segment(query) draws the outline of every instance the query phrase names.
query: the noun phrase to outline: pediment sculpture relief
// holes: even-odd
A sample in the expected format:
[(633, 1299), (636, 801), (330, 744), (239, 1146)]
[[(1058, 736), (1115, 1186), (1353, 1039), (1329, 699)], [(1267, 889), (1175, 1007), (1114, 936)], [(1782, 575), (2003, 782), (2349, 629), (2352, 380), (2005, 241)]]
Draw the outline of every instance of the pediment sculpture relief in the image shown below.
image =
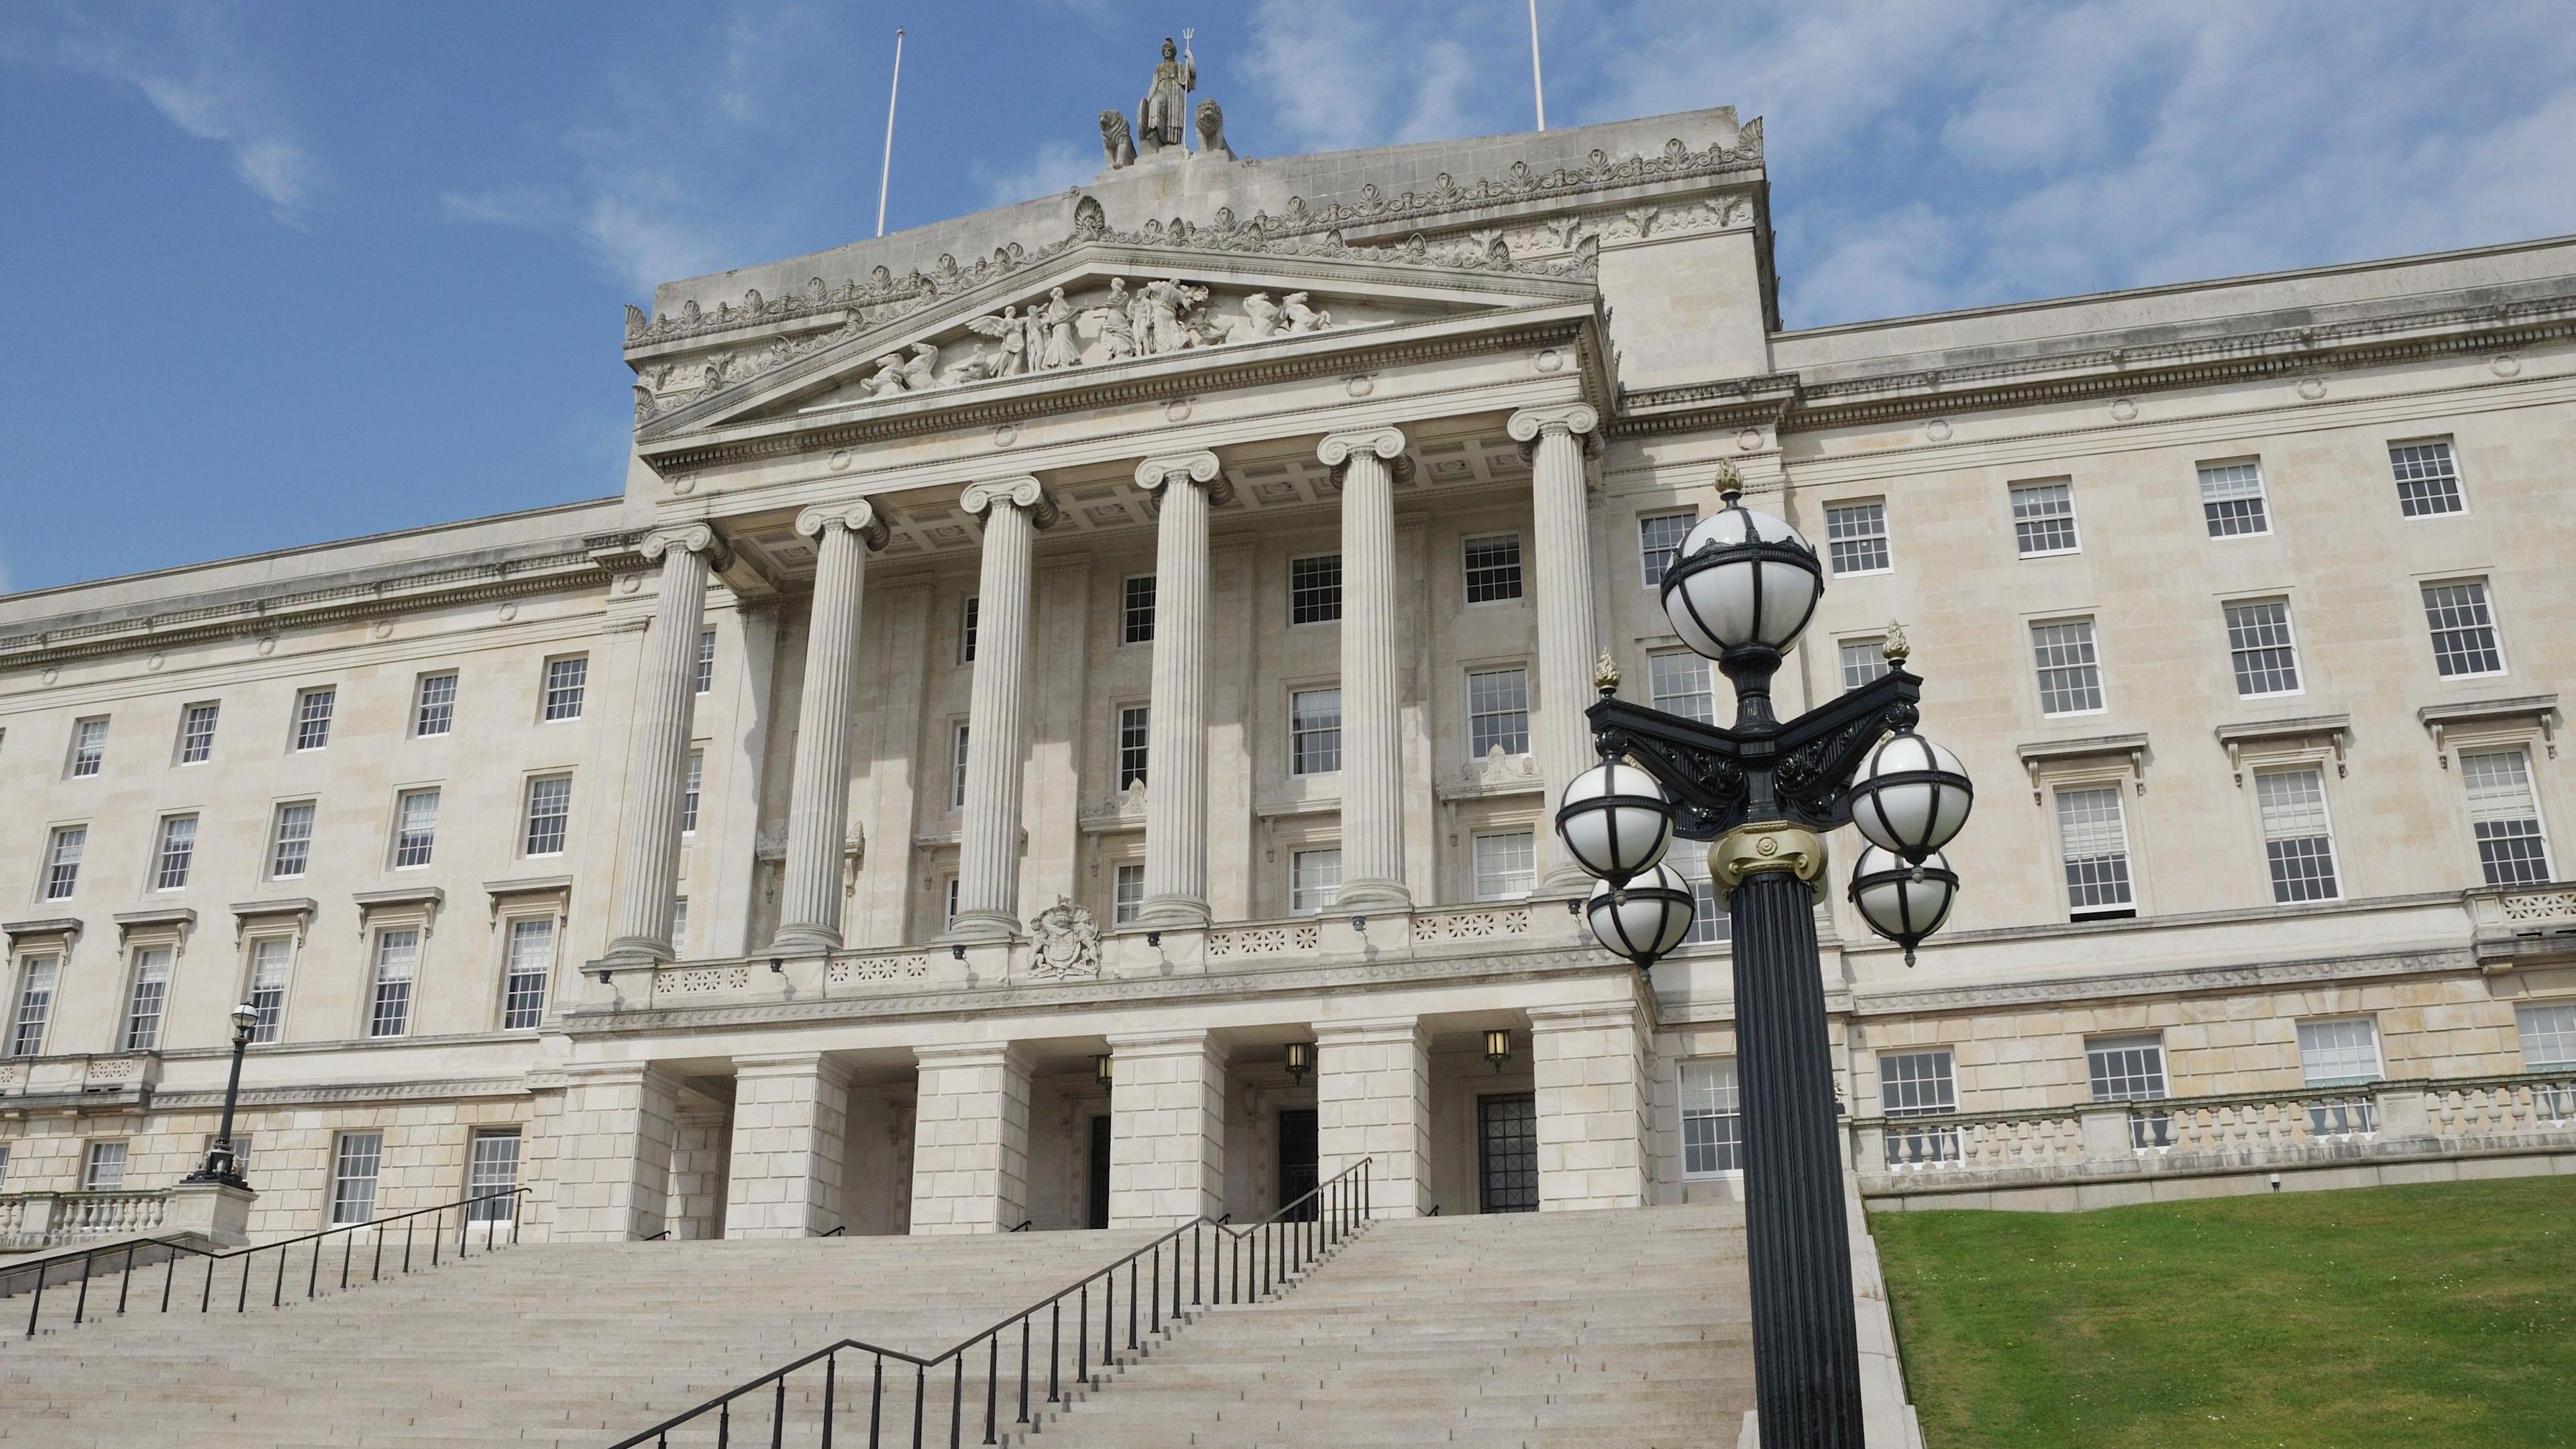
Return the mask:
[(1060, 895), (1054, 904), (1039, 913), (1031, 922), (1033, 949), (1030, 975), (1038, 980), (1095, 979), (1100, 973), (1101, 953), (1100, 932), (1089, 910)]

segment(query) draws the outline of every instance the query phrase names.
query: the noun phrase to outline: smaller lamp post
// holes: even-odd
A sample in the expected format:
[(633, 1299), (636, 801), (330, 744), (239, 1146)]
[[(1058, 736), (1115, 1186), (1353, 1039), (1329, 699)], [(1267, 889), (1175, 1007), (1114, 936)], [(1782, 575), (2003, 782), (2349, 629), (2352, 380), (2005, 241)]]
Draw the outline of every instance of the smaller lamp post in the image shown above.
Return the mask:
[(1314, 1063), (1314, 1043), (1302, 1041), (1289, 1041), (1284, 1047), (1284, 1066), (1294, 1085), (1302, 1085), (1306, 1075), (1312, 1071)]
[(1486, 1059), (1490, 1062), (1496, 1074), (1500, 1074), (1512, 1056), (1511, 1032), (1506, 1028), (1487, 1029), (1484, 1035)]
[(1113, 1059), (1111, 1054), (1103, 1053), (1094, 1055), (1095, 1072), (1098, 1083), (1105, 1089), (1113, 1087)]
[(209, 1148), (204, 1163), (183, 1181), (193, 1183), (209, 1182), (247, 1189), (247, 1183), (240, 1171), (232, 1142), (244, 1055), (260, 1020), (257, 1008), (248, 1002), (233, 1008), (229, 1016), (234, 1029), (232, 1058), (219, 1131)]

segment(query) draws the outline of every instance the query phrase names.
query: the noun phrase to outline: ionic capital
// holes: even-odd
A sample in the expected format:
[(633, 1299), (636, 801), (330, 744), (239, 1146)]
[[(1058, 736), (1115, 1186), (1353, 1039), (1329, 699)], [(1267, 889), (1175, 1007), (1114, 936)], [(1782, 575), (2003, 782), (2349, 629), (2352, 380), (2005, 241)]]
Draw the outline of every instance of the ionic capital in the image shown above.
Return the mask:
[(695, 523), (652, 530), (638, 546), (638, 552), (646, 559), (658, 562), (674, 548), (704, 556), (711, 568), (721, 570), (730, 562), (730, 551), (707, 523)]
[(1177, 481), (1193, 482), (1205, 486), (1211, 504), (1222, 504), (1231, 501), (1233, 492), (1229, 481), (1224, 477), (1220, 461), (1212, 451), (1201, 450), (1190, 453), (1152, 457), (1139, 462), (1134, 475), (1137, 487), (1159, 498), (1163, 489)]
[(980, 516), (997, 504), (1007, 504), (1027, 512), (1034, 526), (1041, 529), (1051, 526), (1060, 516), (1057, 507), (1038, 479), (1031, 475), (1014, 478), (969, 483), (961, 495), (961, 505), (968, 514)]
[(882, 550), (890, 538), (889, 527), (870, 501), (862, 499), (809, 507), (801, 512), (795, 521), (794, 530), (801, 535), (819, 540), (827, 528), (837, 525), (848, 529), (860, 537), (870, 550)]
[(1595, 408), (1583, 403), (1521, 409), (1507, 419), (1507, 433), (1514, 440), (1525, 444), (1534, 442), (1552, 431), (1578, 436), (1594, 434), (1599, 427), (1599, 417)]
[(1318, 446), (1318, 458), (1327, 468), (1334, 487), (1340, 487), (1349, 462), (1356, 456), (1373, 455), (1388, 462), (1392, 476), (1400, 480), (1411, 474), (1411, 461), (1405, 456), (1406, 438), (1394, 426), (1326, 435)]

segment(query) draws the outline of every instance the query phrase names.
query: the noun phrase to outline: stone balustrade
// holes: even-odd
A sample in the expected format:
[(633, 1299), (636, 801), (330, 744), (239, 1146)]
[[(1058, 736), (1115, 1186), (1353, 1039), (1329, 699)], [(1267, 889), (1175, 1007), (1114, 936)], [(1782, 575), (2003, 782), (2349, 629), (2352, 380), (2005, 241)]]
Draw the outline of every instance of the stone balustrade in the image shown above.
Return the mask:
[(0, 1248), (23, 1251), (152, 1234), (162, 1229), (167, 1213), (167, 1192), (118, 1190), (0, 1194)]

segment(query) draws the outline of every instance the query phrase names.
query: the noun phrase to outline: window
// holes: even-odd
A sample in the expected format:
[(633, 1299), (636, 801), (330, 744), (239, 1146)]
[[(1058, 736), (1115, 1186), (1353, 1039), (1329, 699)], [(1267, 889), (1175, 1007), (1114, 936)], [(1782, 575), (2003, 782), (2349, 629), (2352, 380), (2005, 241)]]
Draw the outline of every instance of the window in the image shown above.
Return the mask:
[(2071, 920), (2134, 916), (2129, 859), (2119, 786), (2115, 785), (2057, 790), (2056, 803), (2063, 865)]
[[(2096, 1040), (2086, 1043), (2091, 1099), (2096, 1102), (2159, 1100), (2168, 1096), (2163, 1048), (2159, 1036), (2147, 1035)], [(2131, 1115), (2129, 1127), (2133, 1150), (2172, 1147), (2171, 1114), (2158, 1112)]]
[(102, 766), (104, 746), (109, 722), (105, 717), (77, 720), (74, 725), (72, 749), (67, 771), (70, 778), (84, 778), (99, 775)]
[[(227, 1145), (230, 1151), (235, 1171), (245, 1176), (249, 1173), (254, 1134), (237, 1128)], [(203, 1138), (197, 1161), (202, 1162), (207, 1154), (211, 1153), (218, 1139), (214, 1133), (206, 1133)]]
[(1827, 506), (1825, 513), (1830, 567), (1835, 576), (1884, 572), (1892, 569), (1883, 501)]
[(1534, 832), (1524, 831), (1478, 835), (1473, 840), (1473, 863), (1476, 899), (1482, 901), (1515, 900), (1529, 895), (1534, 880)]
[[(2299, 1022), (2297, 1034), (2305, 1083), (2312, 1087), (2367, 1084), (2379, 1080), (2381, 1069), (2374, 1021), (2367, 1018)], [(2369, 1094), (2313, 1100), (2307, 1104), (2313, 1133), (2322, 1138), (2366, 1135), (2375, 1132), (2375, 1102)]]
[(564, 852), (567, 837), (571, 781), (569, 777), (556, 776), (534, 779), (529, 782), (523, 852), (529, 856), (555, 855)]
[(514, 1219), (516, 1207), (515, 1192), (519, 1184), (521, 1133), (517, 1128), (477, 1131), (471, 1140), (467, 1194), (471, 1202), (466, 1214), (473, 1223), (508, 1223)]
[(2504, 671), (2485, 580), (2477, 579), (2422, 586), (2422, 595), (2439, 675), (2446, 677), (2499, 673)]
[(1341, 691), (1337, 688), (1294, 691), (1291, 696), (1291, 773), (1299, 776), (1337, 772), (1341, 763)]
[(952, 786), (951, 809), (962, 809), (966, 799), (969, 729), (968, 724), (960, 723), (954, 726), (952, 745)]
[(137, 952), (123, 1037), (123, 1051), (147, 1051), (155, 1049), (166, 1006), (173, 953), (168, 947), (153, 947)]
[(960, 890), (959, 877), (952, 875), (946, 879), (944, 887), (945, 909), (943, 920), (943, 929), (953, 925), (958, 909)]
[(1113, 872), (1112, 925), (1130, 924), (1138, 918), (1144, 898), (1144, 866), (1140, 861), (1116, 864)]
[(331, 687), (304, 690), (298, 695), (293, 735), (293, 749), (300, 752), (327, 748), (336, 697), (336, 689)]
[(199, 817), (192, 814), (164, 818), (161, 825), (153, 873), (153, 889), (160, 891), (178, 890), (186, 886), (190, 873)]
[(1118, 711), (1116, 789), (1123, 791), (1134, 785), (1142, 785), (1147, 781), (1150, 752), (1150, 706), (1127, 706)]
[(189, 705), (183, 711), (178, 748), (177, 762), (182, 765), (201, 763), (210, 759), (219, 715), (219, 705), (211, 703)]
[(51, 901), (67, 900), (74, 894), (86, 839), (86, 828), (77, 826), (59, 828), (54, 832), (48, 855), (45, 883), (44, 899)]
[(2042, 713), (2050, 716), (2099, 712), (2105, 708), (2093, 620), (2084, 619), (2030, 626)]
[(2464, 504), (2450, 440), (2431, 440), (2390, 445), (2389, 453), (2403, 517), (2418, 517), (2463, 512)]
[(1522, 557), (1520, 539), (1516, 534), (1503, 534), (1464, 540), (1464, 568), (1467, 604), (1516, 600), (1523, 596)]
[[(1944, 1115), (1957, 1112), (1957, 1101), (1952, 1051), (1941, 1050), (1878, 1056), (1883, 1116), (1894, 1118)], [(1885, 1134), (1885, 1156), (1890, 1167), (1919, 1167), (1959, 1159), (1961, 1150), (1956, 1127), (1911, 1130), (1890, 1128)]]
[(1157, 576), (1151, 574), (1125, 578), (1123, 587), (1121, 643), (1126, 644), (1150, 643), (1154, 637)]
[(2062, 481), (2013, 486), (2010, 493), (2018, 556), (2025, 558), (2079, 552), (2078, 533), (2070, 484)]
[(1847, 691), (1859, 688), (1885, 675), (1889, 669), (1889, 662), (1885, 656), (1885, 642), (1883, 638), (1846, 641), (1839, 642), (1839, 658), (1843, 687)]
[(971, 664), (975, 661), (979, 621), (979, 596), (969, 595), (964, 598), (961, 611), (959, 661), (961, 665)]
[(544, 668), (541, 720), (548, 722), (578, 719), (582, 715), (586, 688), (587, 656), (573, 656), (547, 661)]
[(127, 1158), (127, 1142), (121, 1141), (95, 1141), (88, 1144), (81, 1186), (88, 1191), (114, 1191), (122, 1188)]
[(1648, 655), (1648, 678), (1652, 707), (1706, 723), (1714, 723), (1714, 704), (1709, 662), (1689, 650), (1665, 650)]
[(1731, 942), (1731, 918), (1711, 879), (1705, 876), (1687, 877), (1694, 905), (1693, 923), (1682, 939), (1681, 945), (1727, 944)]
[(1330, 908), (1337, 896), (1341, 877), (1341, 850), (1337, 847), (1293, 851), (1291, 861), (1290, 904), (1292, 915), (1317, 915)]
[(2340, 895), (2320, 767), (2307, 766), (2255, 772), (2255, 784), (2275, 902), (2288, 903), (2332, 899)]
[(703, 695), (711, 692), (714, 672), (716, 637), (714, 629), (705, 629), (700, 632), (693, 679), (693, 694)]
[(414, 737), (431, 737), (448, 735), (452, 729), (458, 677), (454, 672), (422, 675), (416, 685), (413, 719)]
[(1642, 516), (1639, 520), (1639, 544), (1642, 581), (1645, 587), (1658, 588), (1670, 565), (1679, 555), (1682, 544), (1698, 520), (1695, 511)]
[(698, 829), (704, 762), (703, 751), (693, 750), (688, 757), (681, 815), (681, 830), (684, 835), (693, 833)]
[(361, 1224), (373, 1221), (382, 1150), (382, 1134), (377, 1132), (353, 1132), (340, 1134), (335, 1149), (329, 1219), (331, 1226)]
[(2547, 845), (2532, 786), (2527, 749), (2515, 748), (2460, 754), (2461, 774), (2485, 880), (2488, 885), (2545, 884), (2551, 877)]
[(2535, 1071), (2576, 1066), (2576, 1001), (2522, 1006), (2517, 1013), (2517, 1021), (2526, 1069)]
[(439, 802), (438, 790), (418, 790), (404, 793), (398, 798), (393, 865), (397, 869), (427, 866), (432, 859)]
[(1338, 554), (1292, 559), (1290, 567), (1290, 621), (1292, 625), (1331, 622), (1341, 619), (1341, 558)]
[(1732, 1057), (1684, 1061), (1681, 1065), (1681, 1113), (1685, 1177), (1709, 1177), (1741, 1171), (1742, 1122), (1736, 1063)]
[(1468, 676), (1468, 693), (1471, 757), (1480, 760), (1497, 747), (1507, 756), (1529, 753), (1527, 669), (1517, 668), (1472, 672)]
[(10, 1022), (8, 1055), (15, 1057), (39, 1055), (42, 1051), (59, 974), (60, 957), (53, 955), (27, 957), (22, 967), (18, 993)]
[(406, 1034), (420, 938), (417, 928), (385, 930), (378, 934), (374, 977), (370, 1000), (368, 1032), (369, 1037), (396, 1037)]
[(246, 998), (257, 1014), (251, 1037), (252, 1044), (270, 1044), (281, 1039), (284, 997), (292, 942), (285, 937), (264, 937), (253, 944), (249, 986)]
[(0, 1144), (0, 1185), (5, 1185), (9, 1156), (8, 1147), (4, 1144)]
[(504, 1030), (532, 1029), (540, 1025), (554, 957), (555, 923), (550, 917), (513, 920), (508, 939), (502, 1023)]
[(308, 801), (283, 804), (277, 807), (273, 829), (270, 856), (270, 875), (274, 880), (301, 877), (307, 870), (315, 816), (315, 804)]
[(689, 901), (687, 896), (677, 896), (673, 899), (671, 937), (675, 950), (685, 955), (684, 945), (689, 916)]
[(2198, 479), (2208, 535), (2213, 538), (2258, 535), (2270, 532), (2259, 462), (2245, 461), (2231, 463), (2198, 465)]
[(2287, 603), (2281, 599), (2224, 605), (2224, 612), (2236, 688), (2241, 698), (2300, 692), (2301, 686)]

